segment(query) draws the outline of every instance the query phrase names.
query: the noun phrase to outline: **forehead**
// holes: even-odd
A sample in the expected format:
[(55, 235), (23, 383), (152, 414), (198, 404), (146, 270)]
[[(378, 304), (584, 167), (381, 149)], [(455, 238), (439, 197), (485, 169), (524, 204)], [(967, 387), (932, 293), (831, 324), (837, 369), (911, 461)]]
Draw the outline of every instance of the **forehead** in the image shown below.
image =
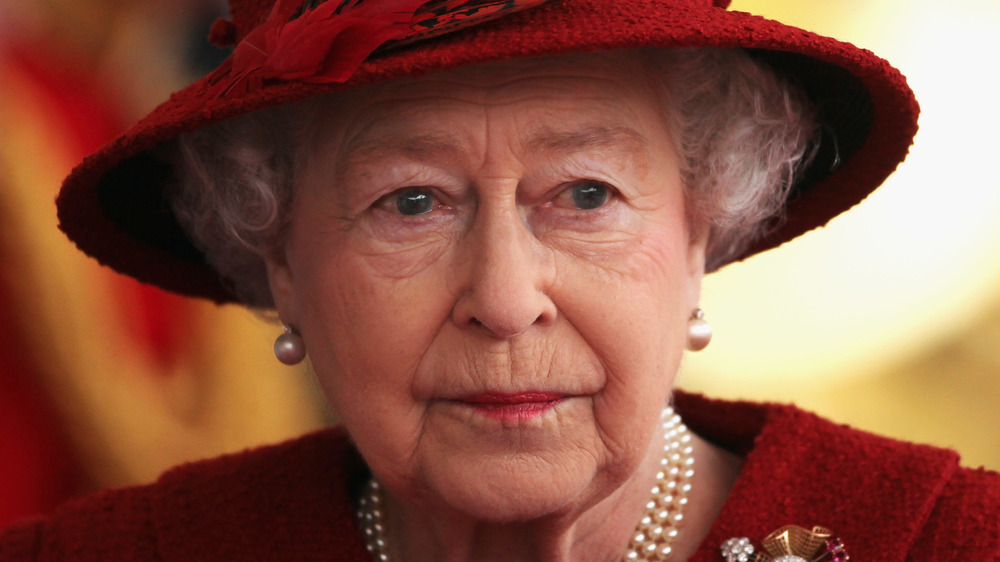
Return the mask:
[(664, 98), (651, 84), (648, 68), (641, 53), (630, 51), (616, 51), (597, 54), (576, 54), (501, 62), (440, 72), (424, 77), (394, 81), (360, 88), (326, 97), (320, 103), (318, 131), (321, 141), (337, 140), (351, 144), (384, 137), (417, 136), (455, 136), (467, 127), (481, 127), (485, 116), (496, 114), (505, 116), (507, 121), (527, 133), (607, 129), (633, 130), (641, 136), (664, 130)]

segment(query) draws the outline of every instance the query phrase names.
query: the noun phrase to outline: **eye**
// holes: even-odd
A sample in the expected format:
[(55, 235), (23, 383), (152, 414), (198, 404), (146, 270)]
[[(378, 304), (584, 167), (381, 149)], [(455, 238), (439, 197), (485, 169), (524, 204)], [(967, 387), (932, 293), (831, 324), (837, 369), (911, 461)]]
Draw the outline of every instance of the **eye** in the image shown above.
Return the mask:
[(402, 215), (411, 216), (423, 215), (435, 209), (436, 201), (434, 196), (429, 189), (423, 188), (409, 188), (389, 195), (383, 200), (382, 205), (387, 210), (395, 212)]
[(574, 184), (569, 187), (560, 194), (559, 198), (565, 200), (565, 204), (581, 210), (593, 210), (602, 207), (608, 202), (611, 197), (613, 188), (606, 183), (594, 180), (585, 180)]

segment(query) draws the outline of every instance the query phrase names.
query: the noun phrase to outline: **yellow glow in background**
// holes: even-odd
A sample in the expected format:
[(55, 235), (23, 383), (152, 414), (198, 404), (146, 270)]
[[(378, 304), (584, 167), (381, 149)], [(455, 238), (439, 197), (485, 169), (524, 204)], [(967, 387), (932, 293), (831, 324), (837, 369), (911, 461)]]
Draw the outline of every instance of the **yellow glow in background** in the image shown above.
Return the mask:
[(707, 277), (702, 302), (717, 335), (708, 350), (688, 357), (680, 385), (716, 396), (793, 402), (840, 421), (911, 440), (958, 448), (967, 464), (1000, 468), (1000, 295), (1000, 173), (997, 166), (1000, 123), (996, 98), (1000, 85), (995, 52), (1000, 22), (1000, 3), (993, 0), (829, 0), (805, 2), (782, 0), (736, 0), (731, 8), (756, 13), (869, 48), (903, 71), (922, 105), (921, 128), (909, 157), (892, 178), (862, 205), (791, 244)]

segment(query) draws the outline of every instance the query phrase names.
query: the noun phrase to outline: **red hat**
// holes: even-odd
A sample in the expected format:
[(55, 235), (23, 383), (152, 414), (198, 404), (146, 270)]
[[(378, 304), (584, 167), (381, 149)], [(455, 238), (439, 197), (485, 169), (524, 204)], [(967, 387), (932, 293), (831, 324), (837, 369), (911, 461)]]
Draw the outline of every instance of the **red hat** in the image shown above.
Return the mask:
[(230, 0), (232, 21), (222, 20), (213, 26), (211, 39), (218, 44), (236, 44), (234, 53), (210, 75), (175, 94), (126, 133), (88, 158), (67, 177), (57, 201), (61, 229), (85, 252), (118, 271), (174, 292), (224, 302), (237, 300), (176, 223), (162, 189), (172, 171), (147, 152), (178, 135), (227, 118), (336, 90), (467, 65), (514, 58), (631, 47), (741, 47), (799, 85), (813, 102), (826, 136), (816, 157), (791, 191), (785, 224), (754, 244), (740, 259), (771, 248), (825, 223), (862, 200), (886, 179), (906, 155), (917, 128), (918, 106), (902, 75), (881, 58), (855, 46), (746, 13), (727, 10), (729, 0), (363, 0)]

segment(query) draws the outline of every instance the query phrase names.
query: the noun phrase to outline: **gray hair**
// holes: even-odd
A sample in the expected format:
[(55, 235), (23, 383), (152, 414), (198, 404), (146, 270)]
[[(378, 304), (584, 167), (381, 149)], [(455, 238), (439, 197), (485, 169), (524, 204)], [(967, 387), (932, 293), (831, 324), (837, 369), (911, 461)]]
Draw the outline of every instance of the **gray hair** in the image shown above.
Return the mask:
[[(779, 221), (783, 204), (799, 170), (807, 164), (818, 125), (803, 93), (780, 79), (769, 68), (739, 49), (646, 49), (655, 85), (666, 95), (666, 123), (677, 144), (689, 220), (693, 228), (708, 228), (706, 271), (713, 271), (736, 258)], [(314, 116), (320, 103), (319, 99), (257, 111), (182, 135), (165, 156), (177, 165), (177, 182), (168, 189), (177, 221), (236, 295), (249, 307), (266, 309), (274, 306), (263, 258), (280, 248), (287, 230), (296, 179), (312, 146)]]
[(667, 95), (667, 124), (677, 144), (686, 196), (686, 209), (692, 226), (703, 225), (709, 229), (705, 271), (711, 272), (739, 257), (754, 242), (782, 223), (784, 205), (790, 190), (815, 153), (819, 127), (808, 99), (797, 87), (782, 80), (768, 67), (741, 50), (703, 48), (662, 50), (650, 57), (654, 73)]

